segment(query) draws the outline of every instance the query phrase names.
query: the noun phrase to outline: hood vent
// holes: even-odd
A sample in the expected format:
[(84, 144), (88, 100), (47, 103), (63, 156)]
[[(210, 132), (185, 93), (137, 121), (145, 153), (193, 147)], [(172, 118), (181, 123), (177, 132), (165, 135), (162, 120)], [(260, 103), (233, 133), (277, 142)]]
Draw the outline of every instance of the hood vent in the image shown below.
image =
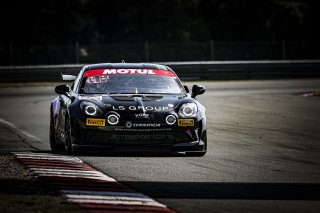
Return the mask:
[[(111, 95), (113, 96), (109, 96), (115, 100), (120, 101), (135, 101), (135, 96), (127, 95), (128, 96), (120, 95), (122, 96), (115, 95)], [(142, 101), (158, 101), (162, 99), (164, 97), (162, 96), (143, 96), (141, 97)]]

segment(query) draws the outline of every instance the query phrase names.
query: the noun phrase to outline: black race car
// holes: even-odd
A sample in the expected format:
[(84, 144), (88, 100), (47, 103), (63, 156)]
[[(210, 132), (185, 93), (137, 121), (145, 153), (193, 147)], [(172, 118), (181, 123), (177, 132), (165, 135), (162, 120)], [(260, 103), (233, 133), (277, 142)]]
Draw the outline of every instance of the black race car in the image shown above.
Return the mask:
[(69, 75), (62, 75), (63, 81), (73, 81), (71, 88), (67, 84), (55, 86), (55, 92), (60, 95), (51, 102), (50, 113), (50, 144), (53, 151), (63, 150), (67, 153), (79, 150), (95, 150), (99, 151), (106, 150), (137, 150), (141, 151), (160, 150), (167, 150), (177, 152), (184, 152), (189, 155), (204, 156), (207, 150), (207, 140), (205, 107), (198, 102), (195, 97), (205, 92), (205, 87), (195, 84), (190, 95), (187, 87), (182, 85), (179, 79), (172, 69), (164, 65), (152, 64), (119, 63), (113, 64), (107, 63), (84, 66), (77, 76)]

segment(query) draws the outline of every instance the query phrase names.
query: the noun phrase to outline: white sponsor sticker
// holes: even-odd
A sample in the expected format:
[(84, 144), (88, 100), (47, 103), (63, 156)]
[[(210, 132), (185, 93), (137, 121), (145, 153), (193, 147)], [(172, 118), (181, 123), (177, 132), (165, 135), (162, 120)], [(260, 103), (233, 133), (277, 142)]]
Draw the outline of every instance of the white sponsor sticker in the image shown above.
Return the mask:
[(79, 100), (92, 100), (101, 101), (102, 100), (102, 96), (79, 96)]
[(112, 106), (113, 110), (120, 111), (126, 110), (133, 111), (143, 110), (144, 111), (171, 111), (172, 109), (172, 108), (165, 106), (123, 106), (119, 105), (121, 106)]

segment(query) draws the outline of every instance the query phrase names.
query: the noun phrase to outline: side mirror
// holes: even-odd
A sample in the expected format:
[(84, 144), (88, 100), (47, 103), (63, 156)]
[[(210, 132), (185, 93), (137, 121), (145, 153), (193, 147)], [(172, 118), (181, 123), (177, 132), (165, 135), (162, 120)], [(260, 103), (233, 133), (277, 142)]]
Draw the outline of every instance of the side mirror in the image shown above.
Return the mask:
[(184, 88), (187, 93), (189, 93), (189, 89), (187, 85), (183, 85)]
[(190, 95), (194, 98), (198, 95), (200, 95), (204, 93), (205, 91), (205, 87), (200, 85), (193, 85), (192, 90), (192, 94)]
[(58, 94), (60, 94), (68, 96), (67, 94), (70, 90), (68, 85), (59, 85), (55, 87), (55, 92)]

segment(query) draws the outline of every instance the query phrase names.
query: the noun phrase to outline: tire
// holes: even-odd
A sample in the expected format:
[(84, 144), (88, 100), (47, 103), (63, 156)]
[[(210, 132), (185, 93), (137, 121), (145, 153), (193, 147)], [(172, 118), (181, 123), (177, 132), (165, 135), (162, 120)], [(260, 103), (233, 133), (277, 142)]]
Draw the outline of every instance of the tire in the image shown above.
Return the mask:
[(58, 151), (62, 151), (63, 150), (63, 146), (59, 144), (56, 143), (55, 132), (54, 125), (54, 121), (53, 116), (51, 111), (50, 116), (50, 123), (49, 138), (51, 150), (54, 152)]
[(207, 152), (207, 135), (206, 131), (203, 133), (202, 140), (204, 143), (204, 147), (205, 147), (204, 151), (194, 152), (186, 152), (186, 155), (192, 157), (200, 157), (204, 156)]
[(66, 154), (70, 154), (74, 151), (72, 149), (71, 138), (71, 129), (68, 115), (66, 115), (65, 122), (65, 152)]

